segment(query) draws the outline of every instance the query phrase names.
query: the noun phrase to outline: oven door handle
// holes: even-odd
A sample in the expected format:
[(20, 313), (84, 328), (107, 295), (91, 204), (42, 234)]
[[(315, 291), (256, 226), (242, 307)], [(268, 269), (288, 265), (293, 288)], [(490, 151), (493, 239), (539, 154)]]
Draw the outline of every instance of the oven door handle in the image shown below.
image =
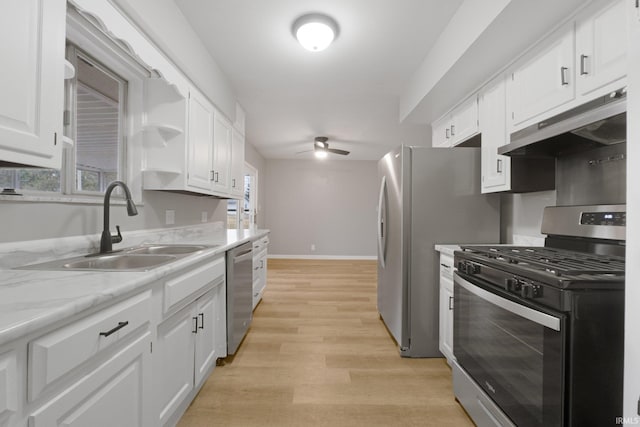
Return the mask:
[(454, 275), (454, 282), (469, 292), (482, 299), (490, 303), (508, 311), (514, 314), (556, 331), (560, 331), (560, 319), (551, 315), (538, 311), (512, 301), (499, 296), (475, 285), (461, 277), (456, 272)]

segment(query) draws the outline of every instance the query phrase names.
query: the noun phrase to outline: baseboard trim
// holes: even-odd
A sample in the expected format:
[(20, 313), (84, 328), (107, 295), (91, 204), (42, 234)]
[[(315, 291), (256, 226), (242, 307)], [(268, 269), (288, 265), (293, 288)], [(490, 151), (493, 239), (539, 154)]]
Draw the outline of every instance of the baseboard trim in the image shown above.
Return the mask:
[(377, 260), (377, 256), (350, 256), (328, 255), (288, 255), (272, 254), (268, 254), (268, 259), (299, 259), (322, 260)]

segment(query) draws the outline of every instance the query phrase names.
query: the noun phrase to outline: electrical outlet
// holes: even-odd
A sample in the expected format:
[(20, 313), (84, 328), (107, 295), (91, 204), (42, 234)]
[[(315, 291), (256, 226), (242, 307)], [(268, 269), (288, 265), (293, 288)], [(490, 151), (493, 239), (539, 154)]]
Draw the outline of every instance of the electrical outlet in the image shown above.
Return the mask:
[(316, 250), (316, 246), (315, 244), (311, 244), (311, 248), (310, 246), (311, 251), (315, 251)]
[(202, 223), (206, 223), (208, 220), (208, 215), (207, 211), (202, 211), (201, 214), (201, 221)]
[(175, 222), (175, 210), (166, 210), (165, 213), (165, 224), (168, 225), (173, 225)]

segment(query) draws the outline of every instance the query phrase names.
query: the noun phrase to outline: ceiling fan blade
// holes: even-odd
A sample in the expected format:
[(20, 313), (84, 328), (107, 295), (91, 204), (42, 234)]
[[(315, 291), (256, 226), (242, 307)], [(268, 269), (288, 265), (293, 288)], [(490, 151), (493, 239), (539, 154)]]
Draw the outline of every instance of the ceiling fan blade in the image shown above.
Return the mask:
[(316, 151), (312, 149), (313, 150), (307, 150), (301, 151), (294, 153), (297, 155), (301, 154)]
[(346, 155), (350, 154), (350, 152), (345, 150), (330, 148), (326, 148), (327, 151), (335, 154)]

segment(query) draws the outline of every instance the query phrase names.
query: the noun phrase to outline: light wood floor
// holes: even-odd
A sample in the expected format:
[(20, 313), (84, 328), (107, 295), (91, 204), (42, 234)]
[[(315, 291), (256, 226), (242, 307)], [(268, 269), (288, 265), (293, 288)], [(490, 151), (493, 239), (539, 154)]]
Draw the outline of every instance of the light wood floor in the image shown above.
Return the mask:
[(376, 308), (376, 261), (333, 261), (277, 260), (269, 259), (268, 264), (268, 284), (263, 300), (255, 311), (252, 325), (242, 345), (233, 359), (216, 368), (180, 422), (179, 427), (230, 426), (447, 426), (464, 427), (474, 425), (454, 399), (451, 383), (451, 370), (443, 359), (402, 359), (379, 317)]

